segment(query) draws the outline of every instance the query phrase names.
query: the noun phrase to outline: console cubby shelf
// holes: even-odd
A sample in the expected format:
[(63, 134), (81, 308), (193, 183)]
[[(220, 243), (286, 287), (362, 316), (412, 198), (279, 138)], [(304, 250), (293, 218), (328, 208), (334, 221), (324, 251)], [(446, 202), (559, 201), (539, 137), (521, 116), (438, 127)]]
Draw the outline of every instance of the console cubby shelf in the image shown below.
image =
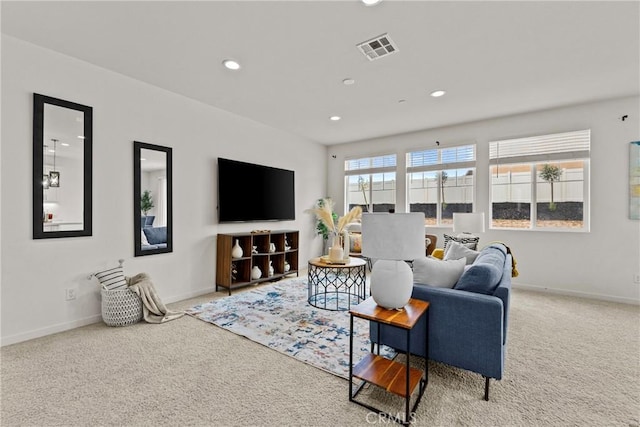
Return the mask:
[[(216, 274), (216, 291), (221, 287), (227, 288), (230, 296), (232, 289), (263, 282), (274, 281), (293, 274), (299, 276), (298, 265), (299, 234), (298, 230), (277, 230), (265, 232), (247, 232), (217, 235)], [(242, 250), (244, 256), (237, 258), (232, 258), (232, 249), (237, 241)], [(261, 278), (253, 279), (251, 275), (252, 269), (257, 266), (262, 272)], [(273, 267), (274, 271), (273, 275), (269, 276), (269, 269), (270, 263)], [(289, 264), (289, 270), (285, 272), (285, 264)]]

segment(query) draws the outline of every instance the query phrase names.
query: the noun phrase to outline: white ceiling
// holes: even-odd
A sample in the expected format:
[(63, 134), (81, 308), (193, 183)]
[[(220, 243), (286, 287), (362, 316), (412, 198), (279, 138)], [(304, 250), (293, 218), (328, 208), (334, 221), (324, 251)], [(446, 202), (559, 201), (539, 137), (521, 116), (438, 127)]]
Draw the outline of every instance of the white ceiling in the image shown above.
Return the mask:
[[(334, 1), (291, 1), (99, 2), (89, 1), (1, 2), (2, 33), (40, 45), (203, 102), (216, 107), (325, 144), (342, 143), (506, 115), (640, 93), (640, 2), (594, 2), (386, 1), (369, 8), (357, 0)], [(358, 51), (356, 44), (387, 32), (399, 48), (398, 52), (371, 62)], [(244, 68), (234, 73), (220, 64), (226, 58), (236, 58)], [(439, 88), (448, 91), (443, 98), (431, 98), (428, 93)], [(345, 86), (342, 79), (355, 78), (355, 85)], [(340, 122), (328, 121), (331, 115), (343, 116)]]

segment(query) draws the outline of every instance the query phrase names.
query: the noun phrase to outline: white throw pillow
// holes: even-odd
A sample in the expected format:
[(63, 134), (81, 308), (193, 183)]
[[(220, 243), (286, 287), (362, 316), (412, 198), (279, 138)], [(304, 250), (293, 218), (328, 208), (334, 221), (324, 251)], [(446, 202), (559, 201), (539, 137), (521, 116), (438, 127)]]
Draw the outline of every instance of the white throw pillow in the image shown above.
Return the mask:
[(150, 245), (145, 234), (143, 230), (141, 230), (141, 245), (144, 246), (148, 246)]
[(127, 285), (122, 267), (120, 266), (114, 268), (94, 273), (95, 277), (99, 280), (100, 284), (107, 290), (126, 289)]
[(466, 258), (455, 260), (441, 260), (431, 257), (424, 257), (413, 260), (413, 267), (414, 283), (424, 284), (436, 287), (451, 288), (455, 285), (463, 273), (466, 262)]
[(473, 263), (479, 254), (479, 251), (472, 250), (463, 244), (454, 241), (450, 242), (444, 255), (443, 260), (455, 260), (463, 258), (467, 259), (466, 260), (466, 264), (468, 265)]

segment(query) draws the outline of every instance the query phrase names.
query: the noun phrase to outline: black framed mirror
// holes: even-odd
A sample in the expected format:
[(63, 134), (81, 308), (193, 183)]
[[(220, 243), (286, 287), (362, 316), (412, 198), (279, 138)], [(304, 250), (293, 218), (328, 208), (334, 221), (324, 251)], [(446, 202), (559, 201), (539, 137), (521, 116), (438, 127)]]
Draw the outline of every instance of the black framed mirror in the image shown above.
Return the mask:
[(172, 252), (172, 148), (134, 141), (134, 250), (135, 256), (143, 256), (155, 254)]
[(88, 236), (92, 236), (92, 107), (40, 94), (34, 93), (33, 108), (33, 239), (39, 239)]

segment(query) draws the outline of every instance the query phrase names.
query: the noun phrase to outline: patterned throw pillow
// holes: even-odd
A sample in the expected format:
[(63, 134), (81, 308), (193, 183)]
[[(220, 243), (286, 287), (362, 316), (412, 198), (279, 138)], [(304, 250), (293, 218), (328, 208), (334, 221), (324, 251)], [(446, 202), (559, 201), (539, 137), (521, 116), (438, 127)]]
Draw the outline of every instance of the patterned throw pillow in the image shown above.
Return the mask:
[(362, 249), (362, 237), (361, 233), (349, 233), (350, 248), (350, 252), (355, 253), (361, 253)]
[(462, 244), (468, 248), (476, 251), (479, 237), (475, 236), (468, 236), (470, 237), (462, 236), (452, 236), (444, 233), (444, 250), (446, 255), (448, 243), (454, 241)]
[(126, 289), (127, 285), (122, 267), (119, 266), (114, 268), (98, 272), (94, 274), (99, 281), (102, 286), (107, 290)]

